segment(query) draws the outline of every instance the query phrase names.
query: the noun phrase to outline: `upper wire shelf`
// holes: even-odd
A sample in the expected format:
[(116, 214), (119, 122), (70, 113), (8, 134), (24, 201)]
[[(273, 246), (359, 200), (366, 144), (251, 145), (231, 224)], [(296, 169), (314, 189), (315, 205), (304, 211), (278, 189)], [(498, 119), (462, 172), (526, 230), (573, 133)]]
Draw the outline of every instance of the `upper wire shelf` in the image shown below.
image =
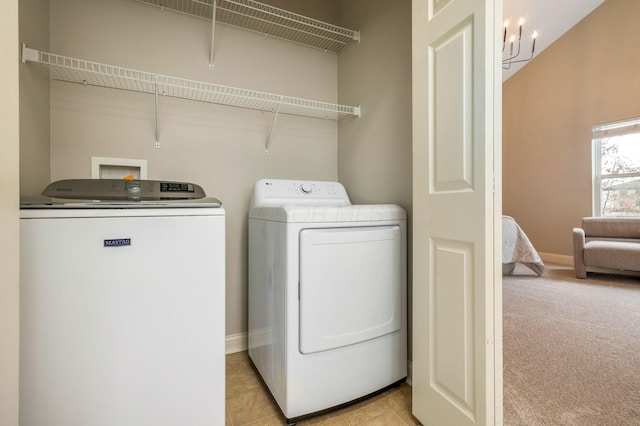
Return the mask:
[(327, 51), (336, 52), (351, 41), (360, 41), (360, 35), (358, 31), (351, 30), (310, 18), (252, 0), (138, 0), (138, 1), (159, 7), (202, 18), (211, 19), (215, 15), (215, 21), (238, 27), (247, 29), (292, 41)]
[(341, 105), (257, 91), (157, 74), (73, 58), (40, 51), (23, 46), (22, 62), (35, 62), (49, 66), (51, 79), (83, 84), (166, 96), (243, 108), (309, 117), (336, 120), (344, 116), (360, 116), (360, 107)]

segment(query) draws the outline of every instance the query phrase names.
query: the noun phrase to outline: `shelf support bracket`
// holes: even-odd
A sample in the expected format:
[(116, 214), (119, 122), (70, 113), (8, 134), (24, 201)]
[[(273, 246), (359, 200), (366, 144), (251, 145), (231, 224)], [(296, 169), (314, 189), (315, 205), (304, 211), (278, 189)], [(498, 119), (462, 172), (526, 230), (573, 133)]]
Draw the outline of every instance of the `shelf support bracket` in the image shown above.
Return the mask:
[(217, 5), (217, 0), (213, 0), (212, 7), (212, 19), (211, 42), (210, 56), (209, 65), (209, 70), (214, 71), (214, 61), (215, 49), (214, 45), (215, 41), (216, 17)]
[(274, 128), (279, 114), (280, 106), (281, 108), (281, 103), (278, 103), (273, 120), (271, 127), (267, 136), (267, 137), (265, 145), (265, 155), (269, 155), (269, 147), (272, 134)]
[(39, 53), (37, 50), (29, 48), (27, 46), (24, 42), (22, 45), (22, 56), (21, 60), (23, 64), (25, 64), (29, 61), (34, 62), (39, 62)]
[(158, 76), (156, 75), (155, 74), (154, 78), (155, 110), (155, 148), (158, 149), (160, 148), (159, 134), (158, 117), (159, 113), (158, 90)]

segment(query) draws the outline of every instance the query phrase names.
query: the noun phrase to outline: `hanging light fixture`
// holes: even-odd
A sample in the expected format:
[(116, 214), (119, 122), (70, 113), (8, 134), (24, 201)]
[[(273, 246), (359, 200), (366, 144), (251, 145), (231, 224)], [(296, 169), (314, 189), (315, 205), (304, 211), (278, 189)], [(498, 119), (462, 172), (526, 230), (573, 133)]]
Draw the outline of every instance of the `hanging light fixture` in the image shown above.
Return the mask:
[(524, 18), (519, 19), (517, 35), (516, 33), (510, 35), (508, 45), (509, 47), (507, 51), (507, 40), (509, 21), (504, 21), (503, 40), (503, 45), (502, 50), (503, 54), (502, 65), (502, 69), (510, 69), (512, 64), (517, 63), (526, 62), (532, 59), (534, 54), (537, 34), (537, 30), (532, 33), (532, 43), (529, 57), (520, 57), (521, 49)]

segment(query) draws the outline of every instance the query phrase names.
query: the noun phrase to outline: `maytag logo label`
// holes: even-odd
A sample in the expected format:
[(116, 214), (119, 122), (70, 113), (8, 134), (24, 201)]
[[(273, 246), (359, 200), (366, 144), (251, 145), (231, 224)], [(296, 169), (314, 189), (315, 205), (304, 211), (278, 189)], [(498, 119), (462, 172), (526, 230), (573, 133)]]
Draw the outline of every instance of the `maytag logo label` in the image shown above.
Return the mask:
[(130, 246), (131, 244), (131, 239), (129, 238), (124, 238), (122, 239), (105, 239), (104, 242), (104, 247), (111, 247)]

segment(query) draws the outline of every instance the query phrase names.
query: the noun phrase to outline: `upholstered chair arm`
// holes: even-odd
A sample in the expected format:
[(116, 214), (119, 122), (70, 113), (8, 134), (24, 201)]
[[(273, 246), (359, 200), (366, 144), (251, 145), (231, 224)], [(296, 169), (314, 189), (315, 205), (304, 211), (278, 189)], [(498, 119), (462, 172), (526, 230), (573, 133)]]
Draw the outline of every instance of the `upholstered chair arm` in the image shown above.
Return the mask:
[(586, 266), (584, 260), (585, 234), (584, 230), (581, 228), (573, 228), (573, 235), (574, 257), (574, 264), (575, 274), (577, 278), (586, 278)]

